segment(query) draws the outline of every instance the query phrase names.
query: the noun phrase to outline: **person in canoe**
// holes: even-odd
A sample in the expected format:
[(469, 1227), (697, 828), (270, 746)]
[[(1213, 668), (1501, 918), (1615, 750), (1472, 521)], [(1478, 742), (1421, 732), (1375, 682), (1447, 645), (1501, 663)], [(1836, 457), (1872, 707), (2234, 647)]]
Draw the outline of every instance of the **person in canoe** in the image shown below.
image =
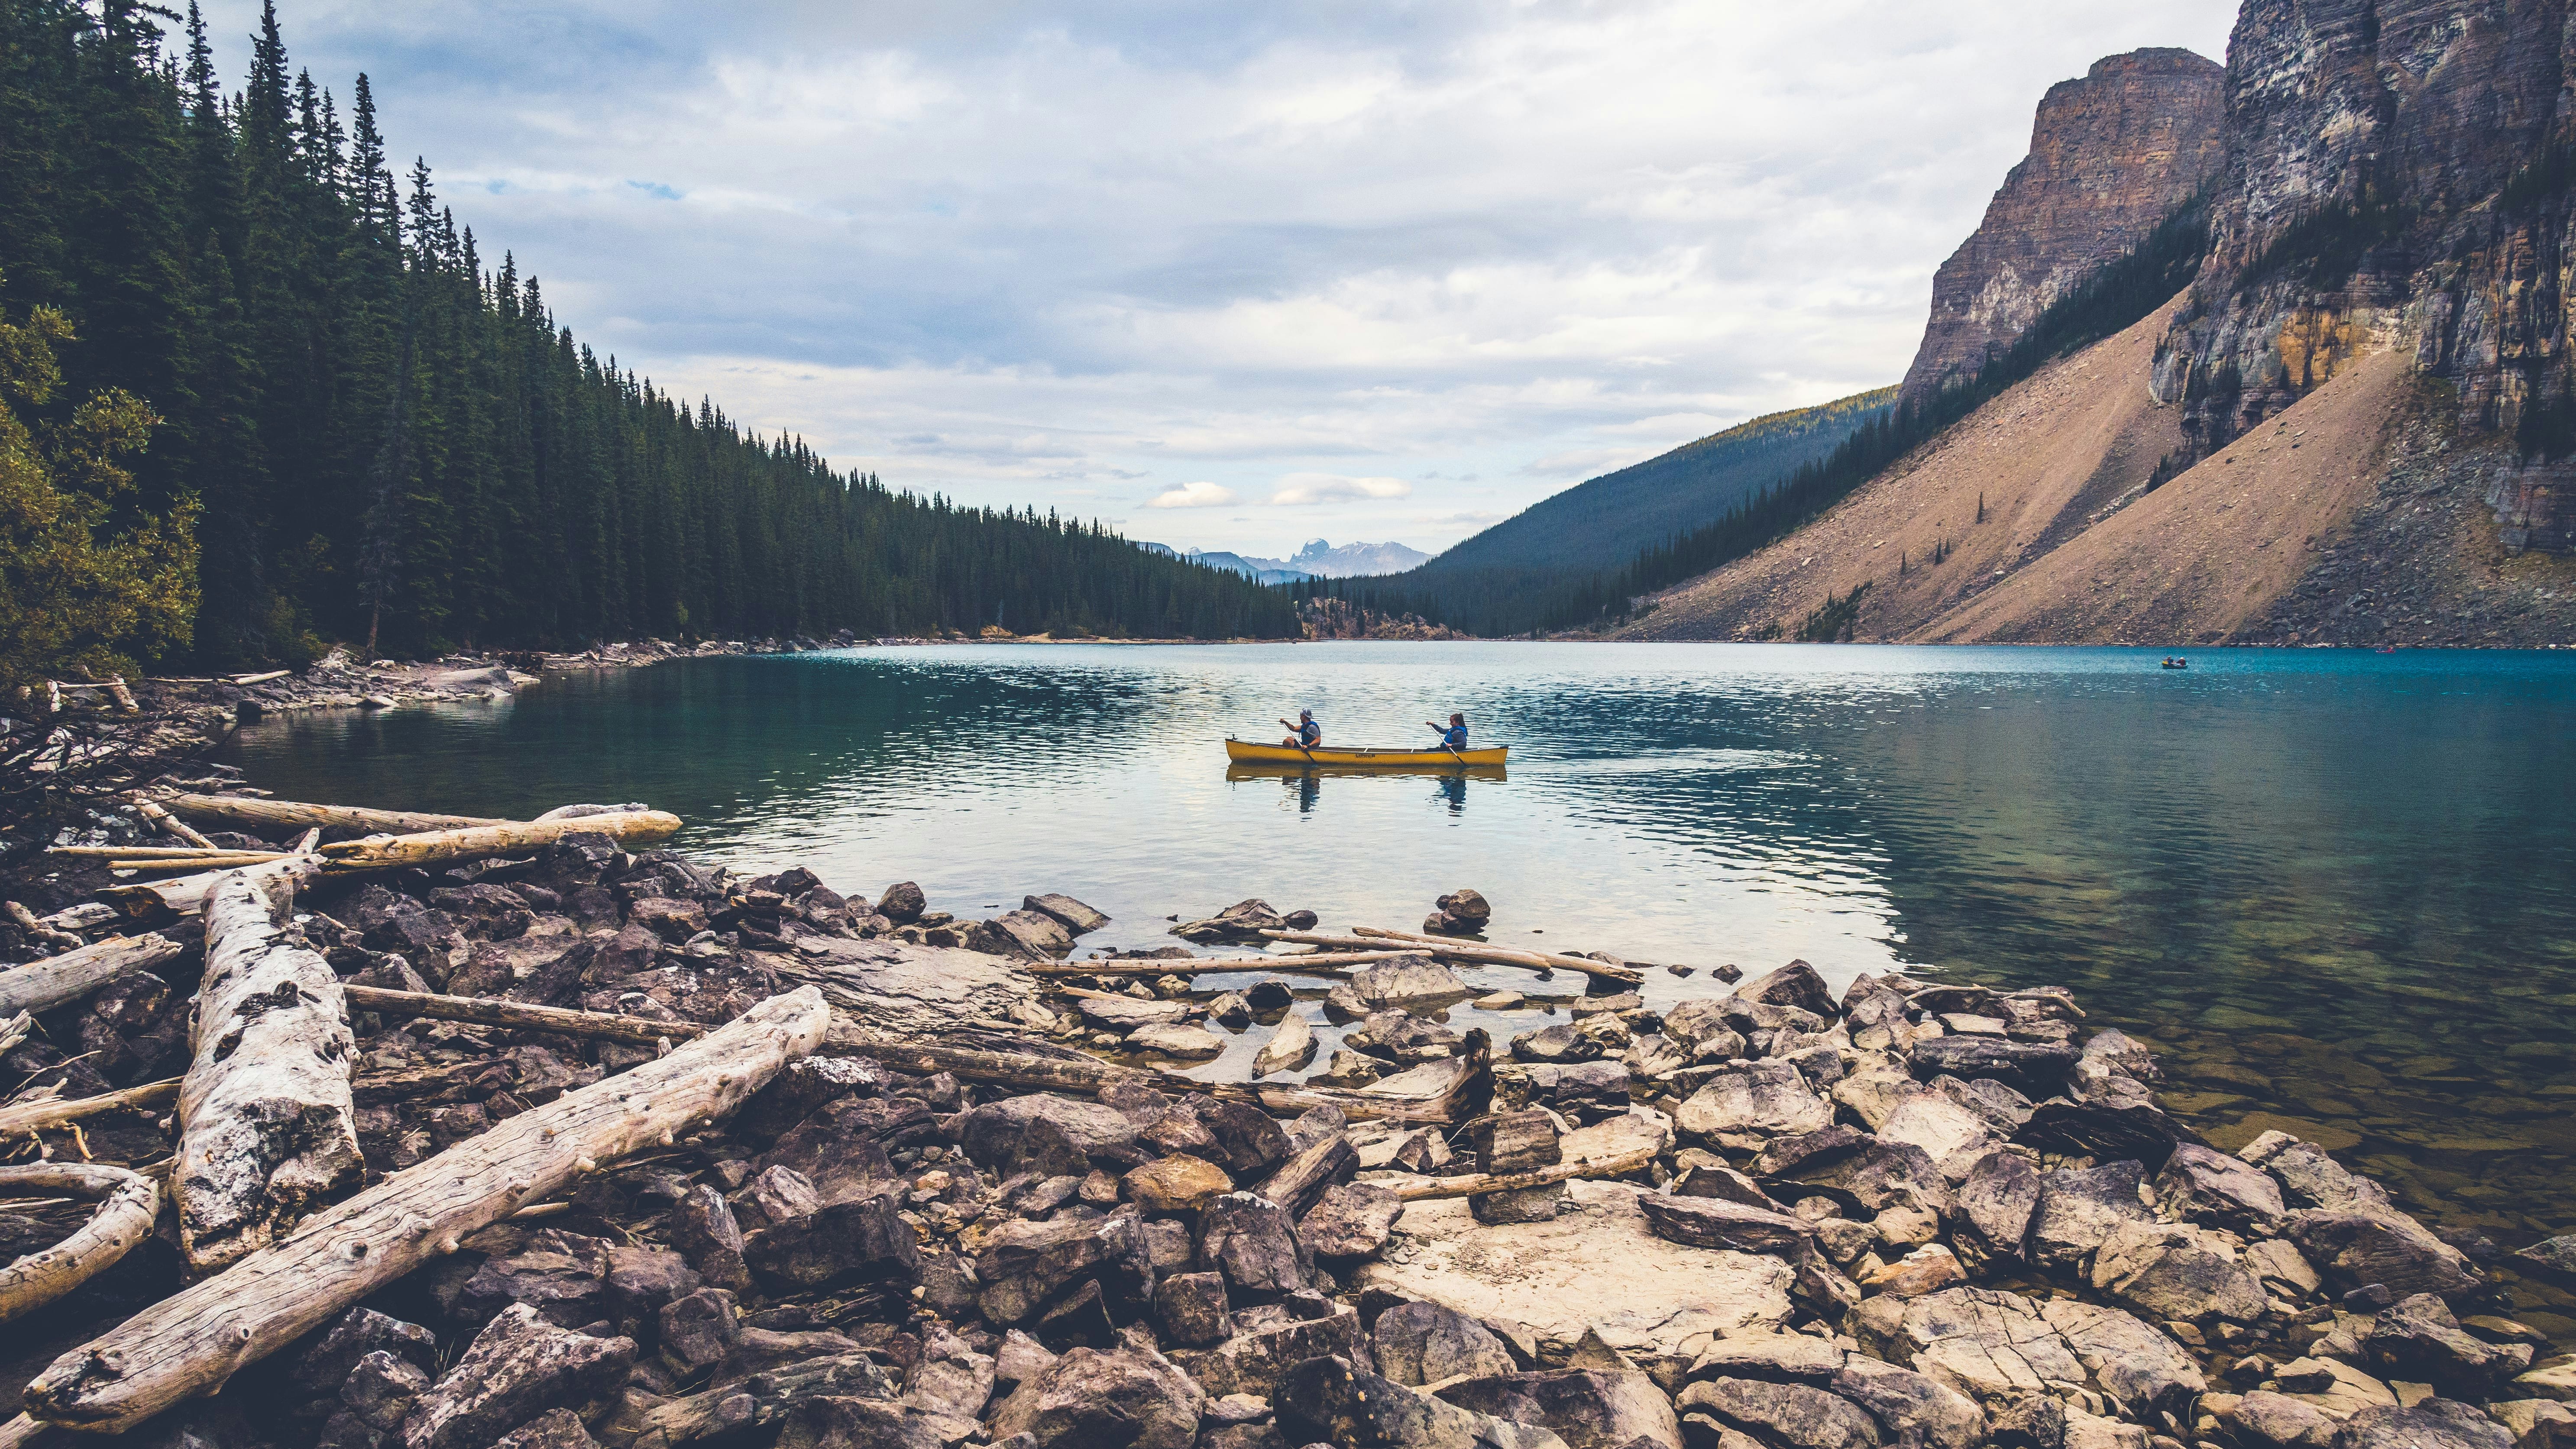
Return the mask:
[(1279, 720), (1284, 726), (1288, 726), (1294, 733), (1282, 741), (1283, 747), (1311, 750), (1319, 746), (1322, 740), (1322, 728), (1313, 716), (1311, 710), (1301, 710), (1297, 724), (1292, 725), (1285, 719)]
[(1453, 712), (1446, 727), (1434, 722), (1425, 722), (1427, 727), (1439, 733), (1441, 746), (1453, 752), (1461, 752), (1466, 748), (1468, 740), (1468, 729), (1463, 713)]

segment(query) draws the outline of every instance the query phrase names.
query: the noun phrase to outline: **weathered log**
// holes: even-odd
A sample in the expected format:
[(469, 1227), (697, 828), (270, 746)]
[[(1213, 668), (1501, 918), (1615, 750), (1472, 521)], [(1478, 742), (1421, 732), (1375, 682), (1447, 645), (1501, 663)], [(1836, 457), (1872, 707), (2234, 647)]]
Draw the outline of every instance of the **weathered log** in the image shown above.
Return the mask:
[(82, 943), (82, 937), (46, 924), (21, 902), (11, 900), (0, 905), (10, 919), (23, 932), (35, 940), (64, 951), (78, 948)]
[(224, 847), (68, 846), (48, 847), (46, 855), (84, 859), (149, 859), (200, 860), (208, 857), (244, 853)]
[(210, 870), (161, 881), (138, 881), (105, 888), (98, 893), (102, 899), (123, 911), (130, 921), (152, 922), (199, 913), (211, 888), (234, 873), (248, 873), (264, 883), (277, 883), (291, 888), (322, 871), (322, 858), (312, 855), (293, 855), (232, 871)]
[[(1028, 1091), (1060, 1091), (1093, 1096), (1118, 1081), (1162, 1082), (1166, 1074), (1084, 1059), (1077, 1061), (956, 1047), (891, 1038), (836, 1022), (822, 1050), (829, 1055), (865, 1055), (899, 1071), (923, 1074), (952, 1073), (961, 1080), (1008, 1086)], [(1204, 1085), (1192, 1082), (1192, 1090)]]
[(489, 999), (406, 992), (344, 984), (341, 989), (350, 1009), (394, 1016), (426, 1018), (610, 1040), (650, 1046), (688, 1040), (703, 1035), (710, 1029), (700, 1024), (577, 1010)]
[(1545, 1186), (1578, 1178), (1614, 1178), (1644, 1169), (1657, 1156), (1657, 1149), (1649, 1147), (1616, 1154), (1604, 1158), (1572, 1161), (1518, 1173), (1478, 1174), (1425, 1180), (1392, 1185), (1398, 1198), (1405, 1201), (1484, 1195)]
[(85, 1098), (41, 1101), (0, 1108), (0, 1140), (59, 1126), (114, 1110), (151, 1110), (170, 1105), (177, 1100), (181, 1079), (173, 1078)]
[(50, 1248), (20, 1258), (0, 1270), (0, 1322), (5, 1322), (57, 1299), (112, 1265), (150, 1234), (158, 1211), (159, 1187), (150, 1177), (104, 1164), (47, 1164), (0, 1168), (0, 1191), (29, 1188), (102, 1199), (98, 1208), (83, 1226)]
[(287, 677), (293, 672), (289, 670), (277, 670), (265, 672), (235, 675), (230, 677), (229, 683), (239, 687), (247, 687), (270, 682)]
[(285, 1347), (377, 1288), (456, 1248), (462, 1238), (526, 1205), (545, 1200), (585, 1172), (730, 1112), (789, 1061), (812, 1052), (823, 1040), (830, 1012), (818, 990), (808, 987), (763, 1001), (734, 1021), (661, 1058), (521, 1113), (306, 1220), (300, 1229), (233, 1267), (155, 1304), (98, 1339), (57, 1359), (24, 1392), (30, 1414), (48, 1423), (100, 1433), (118, 1432), (194, 1394), (218, 1389), (237, 1370)]
[(1438, 1094), (1427, 1096), (1394, 1096), (1378, 1088), (1355, 1090), (1325, 1089), (1309, 1085), (1260, 1087), (1253, 1090), (1254, 1101), (1276, 1115), (1295, 1116), (1319, 1106), (1333, 1106), (1350, 1121), (1391, 1120), (1456, 1125), (1490, 1095), (1490, 1035), (1480, 1028), (1467, 1033), (1464, 1053), (1450, 1062), (1451, 1079)]
[(136, 937), (117, 936), (0, 973), (0, 1018), (21, 1011), (42, 1011), (86, 995), (134, 971), (143, 970), (180, 956), (185, 948), (157, 933)]
[(137, 872), (228, 870), (267, 863), (286, 858), (284, 851), (241, 851), (181, 858), (112, 858), (108, 863), (109, 870)]
[(162, 806), (150, 800), (137, 800), (136, 806), (139, 813), (166, 832), (186, 841), (190, 846), (205, 850), (215, 849), (211, 841), (186, 823), (178, 819)]
[(505, 820), (281, 801), (246, 797), (181, 794), (162, 798), (161, 803), (180, 816), (247, 826), (274, 839), (276, 833), (315, 827), (349, 829), (385, 834), (409, 834), (508, 824)]
[(1357, 1153), (1339, 1129), (1322, 1133), (1299, 1150), (1254, 1189), (1257, 1195), (1285, 1208), (1292, 1217), (1302, 1217), (1331, 1186), (1349, 1180), (1358, 1167)]
[(1340, 978), (1349, 976), (1348, 967), (1420, 953), (1388, 950), (1271, 957), (1233, 958), (1166, 958), (1150, 960), (1107, 960), (1084, 963), (1065, 962), (1028, 964), (1021, 968), (1029, 974), (1042, 977), (1146, 977), (1271, 972), (1281, 974)]
[(1389, 940), (1407, 941), (1417, 953), (1483, 964), (1506, 965), (1541, 971), (1565, 970), (1600, 979), (1631, 985), (1643, 982), (1641, 971), (1577, 957), (1457, 941), (1442, 937), (1360, 926), (1351, 934), (1265, 930), (1260, 934), (1271, 939), (1356, 949), (1377, 948)]
[(666, 811), (626, 811), (533, 822), (514, 822), (404, 835), (382, 835), (319, 847), (332, 873), (429, 865), (534, 850), (570, 834), (605, 834), (625, 846), (647, 846), (665, 841), (678, 832), (684, 822)]
[(341, 984), (328, 962), (282, 922), (292, 901), (291, 885), (274, 897), (245, 871), (228, 877), (210, 891), (206, 907), (206, 967), (192, 1028), (193, 1057), (179, 1096), (180, 1139), (173, 1179), (181, 1248), (193, 1270), (207, 1272), (225, 1266), (289, 1230), (317, 1202), (356, 1182), (365, 1167), (357, 1140), (350, 1075), (357, 1052)]

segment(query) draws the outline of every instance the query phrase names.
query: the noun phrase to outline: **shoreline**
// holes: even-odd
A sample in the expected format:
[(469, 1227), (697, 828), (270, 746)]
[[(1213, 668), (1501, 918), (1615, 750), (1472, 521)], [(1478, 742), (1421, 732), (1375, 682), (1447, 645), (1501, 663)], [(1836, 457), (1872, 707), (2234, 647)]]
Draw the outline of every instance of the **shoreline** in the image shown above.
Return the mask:
[[(678, 1446), (743, 1420), (792, 1427), (832, 1413), (941, 1442), (1079, 1445), (1085, 1415), (1116, 1402), (1177, 1444), (1380, 1443), (1352, 1392), (1493, 1443), (1796, 1443), (1822, 1423), (1873, 1441), (2156, 1449), (2156, 1439), (2258, 1449), (2472, 1434), (2463, 1443), (2547, 1444), (2576, 1429), (2576, 1240), (2508, 1248), (2436, 1236), (2334, 1156), (2275, 1132), (2219, 1154), (2155, 1104), (2155, 1060), (2062, 992), (1864, 975), (1837, 999), (1803, 962), (1658, 1010), (1625, 987), (1633, 964), (1559, 955), (1549, 1009), (1504, 1041), (1441, 1027), (1441, 1006), (1474, 994), (1446, 963), (1509, 954), (1458, 935), (1361, 937), (1369, 952), (1311, 939), (1312, 962), (1258, 990), (1191, 962), (1244, 961), (1316, 925), (1252, 900), (1175, 928), (1173, 947), (1073, 960), (1098, 913), (1045, 894), (985, 921), (942, 916), (910, 886), (846, 897), (799, 868), (747, 880), (652, 846), (668, 826), (614, 814), (557, 820), (550, 843), (300, 883), (289, 931), (350, 997), (352, 1137), (370, 1180), (468, 1154), (518, 1116), (546, 1113), (805, 987), (834, 1020), (739, 1107), (474, 1228), (371, 1302), (243, 1371), (259, 1389), (171, 1411), (240, 1415), (274, 1438), (349, 1419), (427, 1436), (464, 1421), (482, 1443), (550, 1418), (554, 1443)], [(33, 1074), (67, 1099), (137, 1086), (185, 1060), (189, 1000), (219, 922), (97, 897), (108, 871), (56, 856), (55, 942), (157, 925), (173, 954), (38, 1012), (54, 1061)], [(19, 1141), (115, 1167), (185, 1152), (186, 1127), (149, 1109), (106, 1108)], [(142, 1249), (52, 1310), (86, 1335), (179, 1285)], [(1285, 1067), (1260, 1082), (1207, 1083), (1172, 1072), (1228, 1039), (1260, 1040)], [(216, 848), (294, 847), (290, 825), (248, 832), (242, 807), (173, 801)], [(1302, 1021), (1326, 981), (1325, 1018), (1355, 1026), (1319, 1071)], [(383, 1351), (366, 1372), (322, 1371), (352, 1334)], [(133, 847), (153, 829), (138, 812), (92, 843)], [(1460, 892), (1437, 915), (1472, 932), (1483, 900)], [(614, 1368), (550, 1376), (513, 1366), (568, 1357)], [(383, 818), (350, 817), (344, 865)], [(77, 1337), (12, 1366), (33, 1375)], [(524, 1391), (485, 1408), (496, 1378)], [(87, 1209), (40, 1209), (59, 1228)]]

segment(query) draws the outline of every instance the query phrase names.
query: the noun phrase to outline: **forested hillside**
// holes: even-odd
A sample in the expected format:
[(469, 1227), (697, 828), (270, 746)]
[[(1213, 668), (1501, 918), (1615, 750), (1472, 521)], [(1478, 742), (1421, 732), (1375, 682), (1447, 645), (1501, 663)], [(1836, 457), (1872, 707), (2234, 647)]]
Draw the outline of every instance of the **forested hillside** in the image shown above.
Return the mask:
[[(291, 65), (270, 10), (244, 88), (226, 94), (192, 6), (183, 54), (170, 55), (152, 11), (121, 0), (0, 0), (0, 319), (62, 317), (61, 384), (42, 402), (12, 398), (33, 435), (51, 436), (83, 402), (122, 388), (158, 417), (121, 498), (86, 503), (105, 529), (183, 517), (194, 500), (202, 598), (192, 647), (206, 665), (298, 660), (327, 638), (410, 652), (663, 634), (912, 633), (990, 625), (1127, 635), (1282, 636), (1296, 629), (1287, 599), (1223, 572), (1145, 553), (1096, 525), (972, 508), (886, 489), (875, 477), (838, 471), (797, 439), (752, 436), (705, 399), (682, 400), (575, 341), (506, 252), (495, 265), (437, 197), (425, 163), (397, 182), (363, 75), (346, 105)], [(19, 590), (31, 566), (0, 527), (0, 589)]]

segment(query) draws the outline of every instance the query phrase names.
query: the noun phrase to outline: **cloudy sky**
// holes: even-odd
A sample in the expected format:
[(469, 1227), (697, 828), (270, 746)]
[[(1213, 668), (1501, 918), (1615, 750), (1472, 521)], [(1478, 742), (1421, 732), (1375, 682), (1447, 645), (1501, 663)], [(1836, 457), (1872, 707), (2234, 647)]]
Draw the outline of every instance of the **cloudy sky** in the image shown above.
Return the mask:
[[(1561, 488), (1750, 417), (1895, 381), (1917, 341), (1935, 265), (1962, 240), (2026, 142), (2040, 93), (2108, 52), (2175, 44), (2223, 58), (2231, 0), (2149, 0), (2135, 4), (1504, 0), (1240, 5), (1143, 0), (677, 4), (667, 0), (279, 0), (290, 55), (341, 96), (368, 71), (397, 157), (423, 156), (491, 259), (510, 248), (578, 336), (684, 394), (703, 393), (762, 431), (789, 430), (892, 485), (1111, 520), (1139, 539), (1280, 555), (1313, 536), (1443, 547)], [(209, 5), (226, 71), (243, 73), (257, 0)]]

